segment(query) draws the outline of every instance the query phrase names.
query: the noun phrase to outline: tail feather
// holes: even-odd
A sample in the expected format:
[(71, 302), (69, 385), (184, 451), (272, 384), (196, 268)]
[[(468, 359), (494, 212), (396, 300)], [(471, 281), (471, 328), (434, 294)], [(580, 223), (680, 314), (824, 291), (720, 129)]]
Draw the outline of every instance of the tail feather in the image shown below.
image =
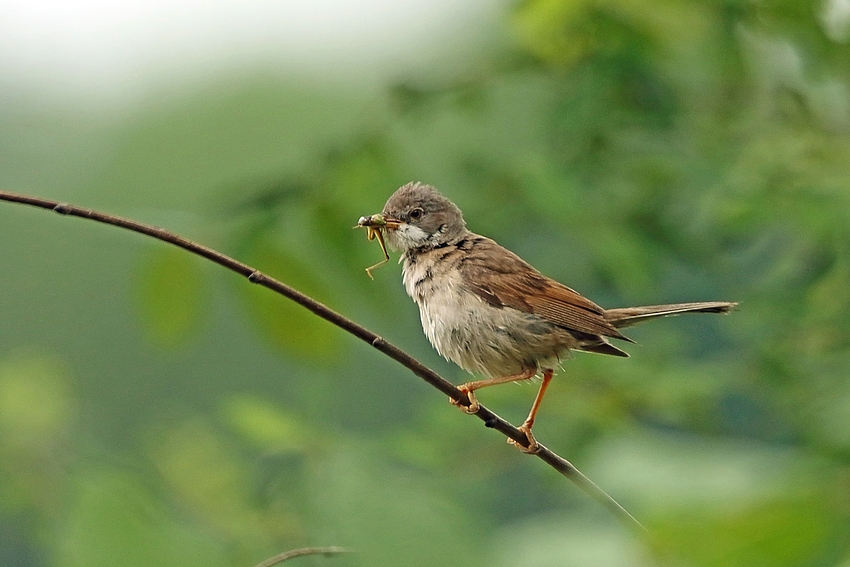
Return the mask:
[(629, 357), (629, 354), (604, 340), (595, 343), (585, 344), (582, 345), (577, 349), (582, 351), (624, 357)]
[(604, 311), (605, 320), (617, 328), (627, 327), (651, 319), (686, 313), (728, 313), (737, 306), (737, 302), (696, 302), (692, 303), (684, 303), (663, 305), (610, 309)]

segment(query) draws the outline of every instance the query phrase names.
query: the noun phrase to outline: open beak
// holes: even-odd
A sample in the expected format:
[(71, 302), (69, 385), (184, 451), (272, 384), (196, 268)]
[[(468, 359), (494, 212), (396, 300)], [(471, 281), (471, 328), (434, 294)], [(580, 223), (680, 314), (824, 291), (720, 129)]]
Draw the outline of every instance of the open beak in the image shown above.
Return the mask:
[(387, 217), (379, 213), (373, 215), (365, 216), (360, 218), (355, 228), (367, 228), (381, 230), (394, 230), (400, 227), (401, 221), (391, 217)]
[(386, 217), (381, 213), (368, 216), (361, 217), (354, 228), (367, 228), (367, 240), (372, 240), (377, 239), (384, 255), (384, 259), (380, 262), (365, 269), (370, 278), (373, 278), (371, 271), (389, 261), (389, 257), (383, 236), (383, 230), (397, 230), (401, 224), (401, 221), (390, 217)]

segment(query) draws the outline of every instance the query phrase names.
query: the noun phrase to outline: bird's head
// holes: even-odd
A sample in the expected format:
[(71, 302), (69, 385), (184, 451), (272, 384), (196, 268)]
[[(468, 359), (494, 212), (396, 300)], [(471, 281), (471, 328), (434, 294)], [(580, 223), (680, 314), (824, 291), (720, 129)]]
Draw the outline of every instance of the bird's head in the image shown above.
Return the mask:
[(430, 185), (411, 182), (399, 188), (386, 202), (381, 215), (386, 224), (384, 228), (387, 243), (392, 249), (404, 252), (417, 248), (437, 246), (449, 242), (466, 232), (465, 222), (459, 208)]

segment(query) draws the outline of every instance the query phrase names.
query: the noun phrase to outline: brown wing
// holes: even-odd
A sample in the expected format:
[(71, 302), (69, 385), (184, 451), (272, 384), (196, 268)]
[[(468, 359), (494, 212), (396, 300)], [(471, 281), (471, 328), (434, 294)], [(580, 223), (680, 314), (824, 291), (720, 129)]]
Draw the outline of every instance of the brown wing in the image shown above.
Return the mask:
[(468, 251), (460, 266), (464, 284), (490, 304), (499, 307), (509, 307), (537, 315), (566, 329), (592, 335), (599, 335), (629, 340), (604, 318), (604, 310), (572, 289), (544, 276), (516, 255), (489, 239), (479, 237), (468, 243)]

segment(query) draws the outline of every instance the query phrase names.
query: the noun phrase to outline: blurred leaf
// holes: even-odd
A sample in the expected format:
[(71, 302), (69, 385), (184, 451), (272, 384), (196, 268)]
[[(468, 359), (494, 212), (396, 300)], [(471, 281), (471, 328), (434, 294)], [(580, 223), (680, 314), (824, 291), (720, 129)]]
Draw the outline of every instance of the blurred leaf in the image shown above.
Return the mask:
[(193, 332), (197, 330), (200, 321), (209, 303), (207, 288), (200, 260), (180, 249), (157, 246), (141, 264), (138, 271), (136, 287), (136, 299), (141, 321), (148, 337), (159, 345), (174, 348), (188, 340)]
[(24, 353), (0, 359), (0, 516), (17, 512), (35, 512), (40, 519), (54, 517), (60, 499), (62, 476), (68, 455), (68, 448), (74, 436), (78, 405), (61, 363), (53, 356), (34, 353)]
[(407, 83), (397, 83), (388, 88), (389, 95), (400, 113), (405, 114), (421, 110), (428, 103), (433, 99), (435, 93), (418, 86)]
[(809, 288), (806, 300), (806, 314), (804, 335), (802, 339), (806, 344), (807, 348), (822, 352), (843, 350), (850, 346), (850, 300), (850, 278), (846, 258), (841, 258), (820, 280)]
[(0, 360), (0, 437), (6, 445), (15, 445), (38, 451), (47, 447), (70, 426), (75, 413), (75, 406), (64, 370), (58, 361), (51, 356), (20, 355)]
[(310, 433), (299, 417), (285, 412), (263, 399), (244, 395), (231, 398), (225, 401), (224, 408), (225, 415), (229, 423), (242, 435), (262, 450), (266, 451), (281, 452), (302, 451), (308, 447), (310, 438), (316, 433)]
[[(252, 464), (246, 461), (233, 443), (225, 438), (202, 419), (193, 419), (180, 424), (170, 430), (153, 435), (150, 440), (149, 453), (157, 469), (175, 501), (190, 511), (197, 523), (215, 531), (232, 545), (250, 555), (254, 547), (265, 549), (269, 544), (286, 538), (297, 539), (301, 537), (298, 520), (291, 511), (268, 505), (264, 507), (255, 495), (257, 480)], [(292, 498), (294, 494), (284, 494), (284, 498)]]
[(488, 565), (488, 561), (477, 547), (476, 522), (472, 521), (467, 512), (440, 484), (432, 487), (429, 476), (390, 465), (361, 442), (352, 439), (334, 449), (322, 463), (311, 483), (310, 496), (318, 514), (315, 538), (332, 538), (359, 551), (348, 558), (354, 565), (391, 565), (399, 567), (430, 565), (461, 566)]
[(724, 565), (828, 565), (829, 550), (846, 536), (847, 511), (846, 500), (840, 492), (845, 480), (841, 472), (816, 455), (769, 444), (718, 439), (714, 441), (679, 435), (658, 435), (648, 431), (643, 434), (609, 439), (595, 448), (595, 462), (585, 471), (615, 494), (619, 494), (638, 516), (646, 519), (655, 544), (664, 556), (675, 557), (689, 565), (719, 566)]
[(631, 538), (615, 524), (572, 517), (568, 515), (550, 513), (537, 515), (503, 527), (494, 538), (495, 551), (492, 565), (502, 567), (557, 567), (567, 565), (574, 567), (634, 567), (654, 565), (637, 541)]
[(626, 296), (632, 293), (646, 295), (655, 282), (653, 264), (653, 247), (640, 240), (636, 235), (616, 226), (608, 225), (595, 230), (591, 236), (588, 244), (600, 269), (614, 286), (621, 295)]
[(587, 54), (594, 41), (590, 30), (581, 25), (588, 23), (585, 18), (588, 6), (585, 0), (526, 0), (518, 5), (513, 15), (514, 28), (523, 48), (550, 65), (569, 66)]
[(171, 516), (171, 511), (158, 501), (141, 479), (121, 471), (105, 468), (87, 468), (80, 471), (71, 485), (68, 497), (70, 503), (61, 528), (55, 554), (57, 563), (73, 567), (80, 566), (102, 565), (182, 567), (228, 565), (224, 546), (208, 533), (195, 529)]
[[(828, 389), (829, 395), (819, 397), (811, 406), (811, 415), (807, 415), (806, 425), (811, 424), (806, 433), (816, 436), (820, 442), (836, 447), (838, 451), (845, 452), (850, 451), (850, 427), (848, 427), (848, 416), (850, 416), (850, 388), (843, 376), (839, 384)], [(839, 362), (842, 367), (847, 364), (844, 360)], [(842, 353), (845, 357), (847, 353)]]
[(790, 497), (749, 507), (734, 507), (725, 514), (706, 514), (697, 519), (690, 514), (675, 515), (658, 524), (659, 546), (692, 565), (724, 567), (774, 567), (819, 564), (828, 557), (822, 555), (840, 533), (837, 529), (839, 519), (818, 498), (798, 498)]
[(376, 197), (381, 197), (386, 193), (387, 189), (399, 184), (398, 160), (397, 149), (392, 146), (386, 136), (381, 133), (367, 133), (352, 141), (349, 145), (330, 153), (327, 159), (328, 165), (327, 176), (322, 184), (328, 195), (333, 197), (334, 202), (342, 204), (356, 204), (361, 205)]
[[(256, 322), (266, 337), (278, 348), (294, 356), (325, 364), (329, 364), (342, 354), (342, 347), (338, 340), (340, 331), (330, 324), (294, 302), (259, 286), (244, 286), (240, 288), (246, 298), (252, 321)], [(269, 275), (313, 298), (323, 302), (329, 301), (330, 292), (315, 272), (315, 267), (284, 247), (270, 243), (267, 236), (255, 242), (248, 252), (247, 262)]]

